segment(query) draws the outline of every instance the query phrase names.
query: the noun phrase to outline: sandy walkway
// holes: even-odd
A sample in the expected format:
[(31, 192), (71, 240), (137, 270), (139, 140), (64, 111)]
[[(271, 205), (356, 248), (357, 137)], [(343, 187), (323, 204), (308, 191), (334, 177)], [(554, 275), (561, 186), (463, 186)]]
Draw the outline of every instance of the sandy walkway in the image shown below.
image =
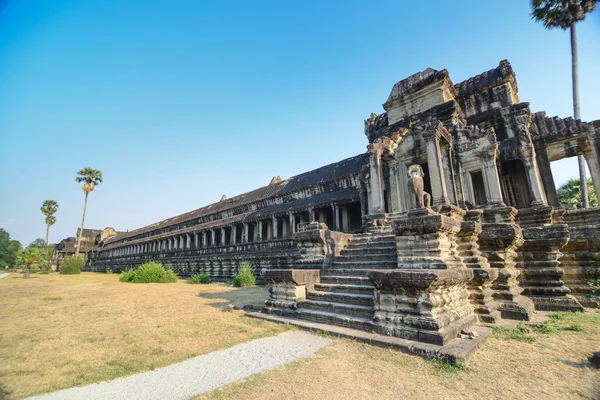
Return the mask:
[(63, 390), (39, 396), (32, 397), (28, 399), (60, 400), (67, 399), (105, 399), (109, 400), (120, 399), (188, 399), (269, 369), (313, 354), (320, 349), (331, 344), (331, 340), (304, 332), (292, 331), (272, 337), (263, 338), (235, 346), (231, 348), (214, 352), (162, 368), (107, 382)]

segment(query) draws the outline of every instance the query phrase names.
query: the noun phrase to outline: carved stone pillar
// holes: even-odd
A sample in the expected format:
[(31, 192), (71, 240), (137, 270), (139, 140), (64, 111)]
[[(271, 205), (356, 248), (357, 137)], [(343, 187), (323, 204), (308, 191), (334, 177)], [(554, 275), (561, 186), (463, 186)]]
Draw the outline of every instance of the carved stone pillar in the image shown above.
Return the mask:
[(534, 310), (534, 304), (530, 299), (521, 295), (523, 289), (519, 287), (517, 278), (521, 272), (515, 268), (516, 262), (517, 250), (523, 245), (524, 241), (521, 228), (515, 222), (516, 209), (512, 207), (498, 207), (485, 208), (482, 217), (482, 230), (478, 242), (481, 253), (487, 260), (491, 268), (498, 268), (498, 278), (492, 282), (493, 297), (503, 318), (519, 320), (530, 320)]
[(231, 244), (237, 244), (237, 225), (233, 225), (231, 229), (231, 238), (230, 240)]
[(537, 166), (535, 150), (529, 145), (526, 149), (522, 148), (520, 150), (521, 161), (522, 161), (525, 169), (529, 186), (531, 191), (532, 199), (532, 206), (547, 204), (546, 203), (545, 195), (542, 190), (541, 179)]
[(332, 203), (333, 213), (334, 222), (333, 225), (333, 230), (338, 231), (340, 231), (340, 211), (339, 207), (335, 202), (333, 205)]
[(202, 233), (202, 245), (203, 247), (207, 247), (208, 246), (207, 239), (207, 233), (208, 232), (204, 231)]
[(277, 217), (273, 216), (272, 219), (272, 238), (275, 240), (279, 239), (278, 238), (278, 221)]
[(215, 246), (216, 244), (216, 233), (215, 229), (213, 229), (209, 232), (211, 232), (211, 246)]
[(496, 146), (493, 153), (484, 155), (483, 158), (482, 175), (484, 180), (484, 184), (488, 205), (498, 205), (503, 206), (505, 205), (503, 199), (498, 171), (496, 161), (498, 151)]
[(596, 195), (600, 200), (600, 144), (596, 146), (592, 143), (590, 151), (585, 153), (585, 158), (589, 167), (590, 172)]
[(544, 190), (548, 204), (554, 207), (560, 207), (556, 188), (551, 169), (551, 166), (546, 149), (536, 149), (536, 155), (537, 163), (544, 189)]
[(379, 143), (375, 143), (370, 146), (369, 169), (369, 184), (368, 191), (369, 197), (368, 202), (369, 210), (369, 214), (379, 214), (384, 213), (383, 175), (382, 177), (381, 160), (382, 150)]
[(292, 235), (296, 232), (295, 216), (293, 212), (290, 212), (289, 215), (289, 219), (290, 231)]
[(243, 226), (243, 230), (242, 243), (248, 243), (249, 241), (249, 228), (248, 223), (244, 223)]
[(220, 245), (226, 245), (226, 235), (225, 228), (220, 228)]
[(445, 180), (443, 172), (442, 160), (439, 143), (439, 138), (434, 134), (425, 135), (427, 150), (427, 161), (431, 186), (432, 205), (442, 205), (449, 204), (447, 193)]
[(262, 227), (262, 223), (261, 221), (257, 221), (256, 224), (257, 225), (255, 231), (256, 236), (255, 240), (258, 241), (262, 241), (263, 236)]

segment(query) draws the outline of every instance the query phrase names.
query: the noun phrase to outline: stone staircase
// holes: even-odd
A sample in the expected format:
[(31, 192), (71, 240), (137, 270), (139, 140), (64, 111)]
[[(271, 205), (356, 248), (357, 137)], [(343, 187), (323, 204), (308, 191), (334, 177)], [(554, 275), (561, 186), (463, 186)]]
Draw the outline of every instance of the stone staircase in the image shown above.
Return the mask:
[(366, 274), (371, 270), (392, 269), (397, 268), (397, 257), (395, 236), (389, 232), (385, 232), (357, 234), (339, 256), (335, 257), (329, 267), (321, 272), (321, 282), (315, 285), (313, 290), (308, 291), (306, 300), (298, 303), (297, 317), (308, 321), (364, 330), (370, 332), (374, 329), (372, 320), (374, 313), (373, 288)]

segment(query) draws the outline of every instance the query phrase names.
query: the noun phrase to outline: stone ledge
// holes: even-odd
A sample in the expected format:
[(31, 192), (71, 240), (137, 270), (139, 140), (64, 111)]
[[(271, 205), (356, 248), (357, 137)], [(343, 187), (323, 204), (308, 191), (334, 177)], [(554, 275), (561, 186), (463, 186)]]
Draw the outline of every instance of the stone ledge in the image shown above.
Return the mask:
[(385, 270), (375, 270), (369, 271), (367, 275), (375, 288), (379, 290), (393, 290), (409, 288), (424, 290), (437, 287), (445, 287), (465, 283), (473, 279), (474, 274), (473, 269), (460, 268), (454, 269), (407, 269)]
[(320, 270), (316, 269), (265, 269), (262, 274), (262, 278), (266, 281), (272, 283), (293, 283), (297, 285), (309, 285), (320, 282)]
[(379, 347), (396, 349), (408, 354), (421, 356), (426, 359), (434, 359), (440, 357), (452, 363), (465, 363), (475, 351), (487, 338), (491, 333), (491, 329), (486, 327), (477, 326), (472, 329), (480, 335), (474, 339), (462, 339), (458, 338), (444, 346), (424, 343), (370, 333), (358, 330), (282, 317), (273, 315), (252, 312), (245, 315), (249, 317), (266, 320), (272, 322), (292, 325), (304, 330), (315, 332), (324, 332), (339, 337), (346, 338)]

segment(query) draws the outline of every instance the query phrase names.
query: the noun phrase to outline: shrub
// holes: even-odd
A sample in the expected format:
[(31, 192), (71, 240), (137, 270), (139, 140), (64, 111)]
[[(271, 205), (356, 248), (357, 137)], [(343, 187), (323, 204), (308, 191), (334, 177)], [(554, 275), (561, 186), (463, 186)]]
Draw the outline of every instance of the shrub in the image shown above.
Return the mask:
[(248, 287), (256, 285), (256, 279), (253, 273), (252, 269), (252, 265), (249, 263), (243, 263), (237, 273), (232, 282), (235, 287)]
[(66, 257), (62, 265), (60, 270), (60, 274), (81, 274), (81, 268), (84, 266), (85, 262), (84, 258), (81, 256), (77, 256), (73, 255), (73, 256)]
[(154, 262), (148, 262), (139, 266), (137, 270), (127, 270), (121, 273), (119, 280), (123, 282), (144, 283), (167, 283), (176, 282), (178, 278), (177, 274), (173, 271), (169, 269), (165, 269), (162, 264)]
[(191, 276), (187, 281), (190, 284), (208, 284), (212, 283), (212, 281), (209, 276), (203, 273), (201, 274), (196, 274)]
[(106, 274), (113, 274), (113, 272), (111, 268), (109, 268), (106, 270)]

